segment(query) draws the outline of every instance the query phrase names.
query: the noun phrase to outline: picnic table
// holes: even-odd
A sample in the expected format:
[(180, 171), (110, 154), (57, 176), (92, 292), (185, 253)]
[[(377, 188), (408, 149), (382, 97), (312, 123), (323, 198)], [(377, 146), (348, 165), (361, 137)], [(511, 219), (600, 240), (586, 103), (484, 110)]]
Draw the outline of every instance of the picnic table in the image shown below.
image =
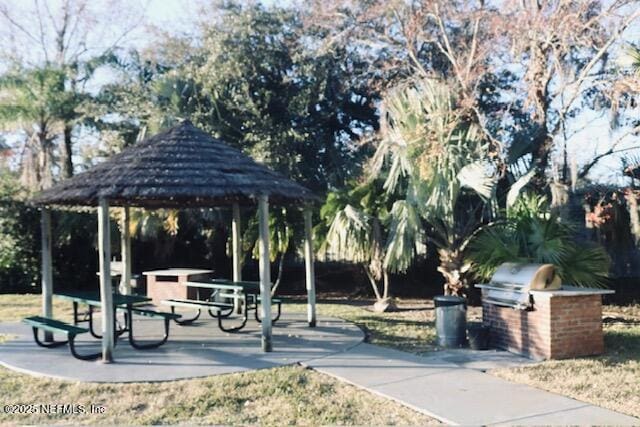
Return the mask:
[[(260, 293), (260, 282), (256, 282), (244, 280), (236, 281), (225, 279), (212, 279), (205, 281), (189, 281), (183, 285), (199, 289), (209, 289), (214, 291), (210, 298), (221, 298), (234, 300), (238, 299), (242, 301), (245, 311), (253, 311), (256, 321), (260, 323), (260, 317), (258, 307), (261, 298)], [(271, 320), (275, 323), (280, 318), (282, 300), (278, 298), (272, 298), (271, 301), (277, 305), (278, 311), (277, 316)]]
[[(148, 303), (152, 299), (145, 296), (135, 295), (126, 295), (115, 293), (113, 295), (114, 317), (114, 345), (117, 341), (117, 338), (127, 332), (129, 333), (129, 342), (135, 348), (141, 349), (154, 348), (164, 343), (168, 339), (169, 329), (169, 320), (177, 320), (181, 315), (170, 313), (158, 312), (151, 310), (140, 308), (139, 305)], [(56, 293), (52, 296), (73, 302), (73, 314), (74, 326), (81, 322), (88, 322), (90, 334), (98, 339), (103, 338), (94, 330), (93, 321), (93, 313), (94, 307), (101, 307), (102, 304), (99, 291), (77, 291), (73, 292), (64, 292)], [(135, 341), (133, 334), (133, 314), (140, 315), (145, 317), (160, 318), (164, 319), (165, 332), (162, 341), (146, 344), (141, 344)], [(84, 304), (88, 306), (87, 318), (83, 319), (79, 318), (78, 308), (79, 304)], [(124, 325), (120, 325), (115, 314), (117, 310), (124, 311), (124, 316), (125, 320)]]
[[(102, 338), (93, 331), (92, 322), (93, 307), (101, 307), (102, 303), (99, 292), (95, 291), (69, 291), (54, 293), (52, 296), (73, 302), (73, 314), (74, 326), (81, 322), (88, 321), (92, 335), (97, 338)], [(152, 300), (148, 297), (137, 295), (126, 295), (114, 293), (113, 300), (114, 310), (121, 308), (129, 308), (143, 303), (147, 303)], [(78, 310), (79, 304), (84, 304), (89, 307), (88, 314), (88, 318), (80, 320), (78, 314)]]

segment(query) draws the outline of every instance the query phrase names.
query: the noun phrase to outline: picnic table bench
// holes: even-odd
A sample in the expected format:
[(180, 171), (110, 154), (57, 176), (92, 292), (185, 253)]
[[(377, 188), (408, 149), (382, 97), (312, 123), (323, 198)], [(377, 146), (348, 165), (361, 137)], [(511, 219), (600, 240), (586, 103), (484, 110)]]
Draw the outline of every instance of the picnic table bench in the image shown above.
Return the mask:
[[(211, 316), (218, 319), (218, 327), (225, 332), (237, 332), (246, 326), (249, 311), (253, 310), (256, 321), (261, 322), (258, 310), (258, 306), (261, 299), (259, 282), (249, 281), (234, 281), (223, 279), (213, 279), (206, 281), (186, 281), (183, 286), (193, 287), (197, 289), (209, 289), (214, 291), (208, 300), (192, 299), (171, 299), (163, 300), (162, 304), (170, 306), (173, 312), (178, 307), (196, 308), (197, 312), (195, 316), (189, 319), (176, 322), (182, 325), (190, 324), (201, 316), (202, 309), (207, 309)], [(231, 327), (225, 326), (225, 321), (233, 312), (235, 304), (214, 300), (220, 298), (227, 300), (240, 300), (243, 305), (241, 324)], [(280, 317), (282, 300), (278, 298), (272, 298), (272, 303), (277, 304), (277, 316), (271, 320), (275, 323)]]
[[(260, 294), (260, 283), (255, 281), (235, 281), (224, 279), (213, 279), (207, 282), (187, 282), (187, 286), (195, 286), (217, 290), (220, 297), (232, 299), (241, 298), (243, 293), (244, 299), (250, 303), (249, 310), (253, 310), (255, 319), (259, 324), (261, 321), (258, 306), (262, 298)], [(277, 309), (277, 315), (271, 319), (273, 323), (279, 320), (281, 313), (281, 306), (283, 302), (283, 298), (277, 298), (271, 297), (271, 303), (276, 305)], [(218, 292), (223, 290), (228, 292)]]
[[(102, 303), (98, 292), (83, 291), (79, 292), (64, 292), (54, 294), (54, 297), (73, 302), (73, 325), (54, 319), (37, 316), (29, 317), (22, 321), (32, 326), (36, 343), (42, 347), (53, 348), (69, 343), (72, 354), (79, 359), (90, 360), (101, 357), (101, 353), (89, 355), (80, 355), (75, 351), (75, 336), (88, 332), (97, 339), (103, 338), (94, 330), (93, 319), (93, 311), (95, 307), (101, 307)], [(155, 348), (163, 344), (168, 340), (170, 323), (171, 320), (178, 320), (181, 316), (175, 313), (168, 313), (156, 311), (139, 307), (140, 303), (147, 303), (150, 299), (145, 296), (113, 294), (114, 312), (114, 346), (117, 342), (117, 338), (128, 331), (128, 340), (131, 346), (141, 350)], [(164, 324), (164, 334), (161, 340), (144, 344), (135, 340), (133, 328), (133, 315), (162, 319)], [(67, 341), (47, 343), (41, 341), (37, 333), (39, 329), (47, 332), (67, 334)], [(84, 319), (79, 319), (78, 307), (80, 303), (88, 306), (88, 312)], [(115, 313), (117, 311), (124, 311), (124, 326), (119, 327)], [(79, 322), (88, 322), (88, 329), (77, 326)]]
[[(76, 336), (89, 332), (88, 328), (83, 328), (73, 325), (51, 318), (39, 316), (33, 316), (23, 319), (23, 322), (31, 326), (33, 331), (34, 339), (39, 346), (47, 348), (53, 348), (68, 344), (72, 355), (77, 358), (83, 360), (93, 360), (101, 357), (102, 352), (84, 355), (77, 353), (75, 346), (75, 340)], [(53, 333), (60, 333), (66, 335), (67, 339), (64, 341), (55, 341), (48, 343), (41, 341), (38, 336), (38, 330), (41, 330)]]
[[(169, 329), (171, 320), (177, 321), (181, 316), (180, 314), (163, 312), (133, 307), (128, 307), (124, 308), (120, 307), (119, 309), (125, 311), (125, 317), (128, 324), (128, 339), (131, 346), (141, 350), (155, 348), (159, 347), (167, 341), (169, 336)], [(156, 342), (141, 344), (135, 341), (133, 330), (133, 320), (132, 316), (135, 314), (145, 317), (163, 319), (164, 325), (164, 334), (162, 339)]]
[(244, 313), (242, 321), (240, 325), (231, 327), (226, 327), (223, 322), (223, 319), (228, 318), (232, 313), (234, 308), (234, 304), (212, 301), (180, 299), (172, 299), (168, 300), (163, 300), (162, 304), (170, 306), (173, 313), (176, 307), (196, 308), (197, 314), (193, 317), (187, 320), (175, 321), (181, 325), (186, 325), (191, 323), (199, 318), (202, 309), (206, 309), (210, 315), (218, 320), (218, 327), (225, 332), (235, 332), (241, 330), (246, 324), (248, 316), (246, 308), (244, 309)]

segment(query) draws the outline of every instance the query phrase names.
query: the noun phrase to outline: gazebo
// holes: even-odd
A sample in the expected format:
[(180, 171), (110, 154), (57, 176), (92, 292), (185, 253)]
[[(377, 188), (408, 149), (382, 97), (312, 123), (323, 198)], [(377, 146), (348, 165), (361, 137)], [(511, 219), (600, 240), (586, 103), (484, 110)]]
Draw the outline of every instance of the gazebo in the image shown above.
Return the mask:
[(270, 258), (269, 253), (268, 204), (299, 204), (304, 211), (306, 284), (308, 300), (308, 325), (314, 327), (316, 322), (314, 265), (312, 244), (311, 203), (316, 198), (308, 189), (279, 175), (237, 150), (212, 137), (187, 121), (126, 148), (106, 161), (95, 166), (42, 192), (33, 199), (34, 204), (41, 207), (42, 251), (42, 276), (43, 316), (51, 318), (53, 289), (51, 239), (51, 209), (83, 206), (96, 207), (98, 215), (99, 273), (102, 325), (102, 360), (107, 363), (113, 361), (114, 340), (113, 335), (114, 316), (110, 264), (111, 256), (109, 207), (122, 208), (121, 246), (123, 268), (120, 286), (125, 293), (130, 293), (131, 265), (132, 257), (129, 230), (130, 207), (151, 209), (170, 208), (205, 208), (227, 206), (232, 209), (232, 223), (233, 281), (241, 281), (240, 206), (257, 205), (259, 220), (259, 273), (260, 277), (262, 350), (267, 352), (272, 350)]

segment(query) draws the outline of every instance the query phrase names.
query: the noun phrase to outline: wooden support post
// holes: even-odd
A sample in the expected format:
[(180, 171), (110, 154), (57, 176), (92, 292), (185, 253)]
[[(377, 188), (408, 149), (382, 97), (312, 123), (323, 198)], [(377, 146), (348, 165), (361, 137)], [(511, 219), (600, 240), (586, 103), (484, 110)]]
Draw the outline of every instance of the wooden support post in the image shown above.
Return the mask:
[(121, 258), (122, 265), (121, 280), (119, 288), (121, 294), (127, 295), (131, 294), (131, 265), (132, 261), (131, 252), (130, 220), (130, 214), (129, 207), (124, 207), (122, 212), (121, 237)]
[[(52, 253), (51, 218), (51, 214), (49, 209), (43, 208), (41, 212), (41, 280), (42, 302), (42, 309), (43, 317), (53, 317), (52, 306), (53, 282), (52, 275)], [(45, 332), (45, 342), (53, 342), (53, 334), (50, 332)]]
[(262, 347), (263, 351), (268, 352), (272, 351), (272, 333), (271, 310), (271, 289), (270, 266), (269, 243), (268, 196), (260, 196), (258, 205), (259, 221), (259, 262), (260, 284), (261, 307)]
[(101, 311), (102, 327), (102, 359), (103, 363), (111, 363), (113, 360), (114, 338), (114, 312), (112, 286), (110, 268), (111, 255), (110, 234), (109, 206), (106, 199), (100, 197), (98, 209), (98, 232), (99, 254), (100, 284)]
[(314, 255), (312, 237), (312, 213), (310, 208), (304, 208), (305, 241), (304, 251), (305, 257), (306, 286), (308, 302), (307, 306), (308, 322), (310, 327), (316, 327), (316, 303), (315, 280)]
[[(240, 207), (238, 203), (233, 203), (232, 208), (232, 245), (233, 267), (233, 281), (237, 282), (242, 280), (241, 263), (242, 248), (241, 235), (241, 226)], [(237, 314), (242, 312), (242, 304), (239, 297), (234, 300), (234, 308)]]

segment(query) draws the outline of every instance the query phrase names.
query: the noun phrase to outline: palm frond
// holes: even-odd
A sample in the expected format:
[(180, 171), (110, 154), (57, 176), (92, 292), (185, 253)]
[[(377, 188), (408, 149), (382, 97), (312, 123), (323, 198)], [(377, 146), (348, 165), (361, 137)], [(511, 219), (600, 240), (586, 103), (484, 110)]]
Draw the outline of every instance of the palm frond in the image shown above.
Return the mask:
[(516, 182), (511, 185), (507, 194), (506, 201), (506, 205), (507, 209), (508, 209), (515, 205), (518, 198), (521, 194), (522, 190), (531, 180), (535, 175), (536, 171), (535, 168), (531, 168), (530, 170), (516, 180)]
[(458, 173), (457, 177), (460, 182), (461, 186), (469, 188), (473, 190), (482, 198), (487, 202), (493, 201), (495, 197), (497, 185), (497, 179), (494, 174), (489, 173), (487, 165), (482, 162), (474, 162), (464, 166)]
[(321, 248), (321, 255), (339, 259), (356, 263), (368, 263), (372, 257), (372, 252), (373, 240), (370, 216), (348, 204), (344, 209), (338, 211), (333, 218), (324, 242)]
[(481, 276), (486, 279), (490, 277), (498, 266), (505, 262), (521, 262), (552, 263), (558, 267), (563, 283), (579, 286), (606, 286), (610, 261), (605, 250), (601, 247), (586, 243), (578, 245), (575, 242), (575, 230), (569, 225), (560, 221), (558, 217), (550, 213), (545, 197), (524, 194), (508, 211), (507, 222), (482, 231), (469, 246), (468, 256)]
[(391, 221), (389, 238), (386, 247), (384, 261), (384, 266), (387, 271), (396, 272), (404, 272), (409, 268), (418, 249), (416, 246), (421, 240), (421, 224), (419, 216), (417, 212), (412, 205), (403, 200), (394, 203), (391, 213)]

